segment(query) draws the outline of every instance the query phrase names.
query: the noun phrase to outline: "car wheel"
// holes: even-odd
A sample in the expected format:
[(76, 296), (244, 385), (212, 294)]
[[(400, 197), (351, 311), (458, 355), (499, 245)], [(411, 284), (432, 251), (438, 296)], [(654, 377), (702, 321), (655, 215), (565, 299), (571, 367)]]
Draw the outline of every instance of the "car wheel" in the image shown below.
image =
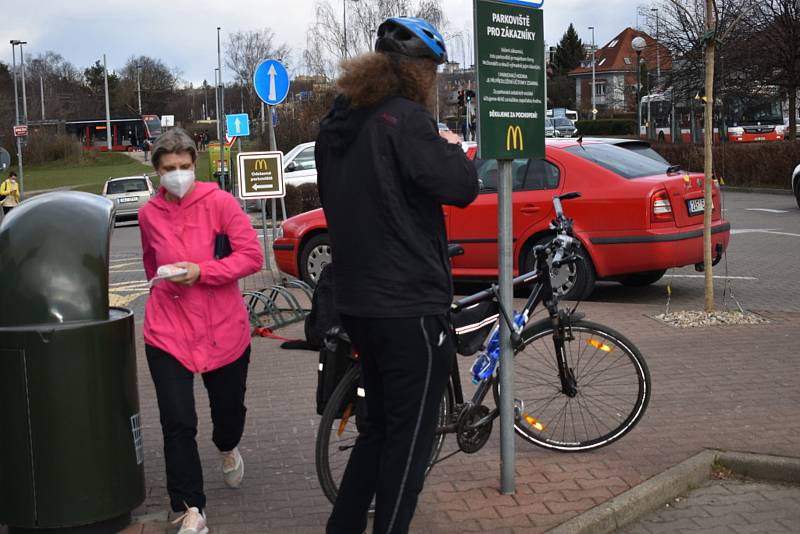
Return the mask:
[[(550, 270), (553, 289), (561, 298), (569, 300), (584, 300), (590, 296), (593, 290), (596, 277), (592, 262), (585, 250), (581, 248), (575, 252), (581, 261)], [(533, 271), (536, 267), (532, 246), (527, 253), (523, 264), (525, 272)], [(553, 236), (548, 236), (537, 241), (534, 245), (546, 245), (552, 240)], [(552, 258), (548, 258), (549, 265)]]
[(313, 287), (315, 286), (324, 266), (332, 262), (332, 257), (328, 233), (322, 233), (314, 236), (305, 244), (301, 252), (300, 261), (300, 272), (302, 280)]
[(798, 179), (797, 184), (796, 183), (794, 194), (795, 192), (796, 202), (799, 209), (800, 207), (800, 179)]
[(627, 275), (620, 279), (620, 283), (625, 286), (634, 287), (641, 287), (653, 284), (662, 278), (666, 272), (666, 270), (653, 270), (655, 271), (650, 271), (635, 273)]

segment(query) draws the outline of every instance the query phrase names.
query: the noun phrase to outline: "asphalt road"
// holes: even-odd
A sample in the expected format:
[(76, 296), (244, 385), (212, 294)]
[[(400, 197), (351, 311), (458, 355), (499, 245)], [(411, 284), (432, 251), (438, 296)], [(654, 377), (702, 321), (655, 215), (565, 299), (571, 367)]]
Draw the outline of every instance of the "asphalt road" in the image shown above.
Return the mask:
[[(727, 257), (714, 269), (715, 287), (715, 301), (718, 309), (737, 309), (740, 304), (743, 309), (754, 311), (800, 311), (800, 220), (800, 212), (793, 196), (785, 195), (736, 192), (724, 192), (723, 197), (724, 216), (732, 223), (732, 235)], [(662, 304), (666, 307), (669, 299), (670, 310), (701, 309), (703, 302), (703, 274), (688, 268), (670, 270), (662, 280), (650, 286), (642, 288), (628, 288), (613, 282), (599, 282), (591, 298), (591, 302)], [(111, 279), (110, 293), (112, 305), (131, 307), (135, 313), (138, 321), (142, 320), (145, 297), (148, 293), (147, 284), (141, 260), (141, 248), (138, 225), (134, 223), (122, 223), (113, 233), (110, 271)], [(671, 289), (671, 295), (668, 299), (668, 285)]]

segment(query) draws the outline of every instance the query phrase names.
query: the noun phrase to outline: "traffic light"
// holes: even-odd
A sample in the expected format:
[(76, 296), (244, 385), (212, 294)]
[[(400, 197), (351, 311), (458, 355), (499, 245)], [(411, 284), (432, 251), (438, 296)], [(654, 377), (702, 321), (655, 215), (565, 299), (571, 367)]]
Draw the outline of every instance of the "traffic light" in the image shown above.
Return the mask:
[(465, 95), (463, 90), (458, 90), (458, 98), (457, 102), (459, 107), (463, 107), (465, 104)]
[(466, 100), (467, 102), (471, 102), (475, 97), (475, 92), (471, 90), (467, 90), (466, 93)]

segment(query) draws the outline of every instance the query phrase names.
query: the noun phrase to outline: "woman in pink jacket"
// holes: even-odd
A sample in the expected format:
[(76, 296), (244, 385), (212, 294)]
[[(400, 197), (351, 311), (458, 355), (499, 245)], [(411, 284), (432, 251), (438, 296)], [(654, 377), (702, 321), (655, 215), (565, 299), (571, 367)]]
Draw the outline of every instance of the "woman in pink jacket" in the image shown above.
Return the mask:
[[(213, 183), (195, 182), (194, 169), (197, 155), (194, 142), (183, 130), (175, 128), (160, 135), (152, 150), (152, 163), (160, 177), (161, 187), (157, 195), (140, 210), (139, 219), (145, 271), (148, 279), (166, 277), (155, 282), (146, 305), (144, 331), (147, 361), (155, 385), (163, 434), (168, 490), (173, 511), (184, 513), (179, 534), (207, 534), (202, 470), (196, 442), (197, 422), (193, 392), (194, 373), (200, 373), (209, 396), (213, 426), (212, 440), (220, 451), (223, 477), (229, 487), (239, 487), (244, 471), (244, 464), (237, 447), (243, 432), (246, 409), (244, 401), (250, 352), (250, 334), (248, 317), (237, 280), (259, 270), (263, 262), (261, 247), (249, 219), (232, 196)], [(215, 256), (215, 242), (225, 239), (231, 245), (227, 255), (218, 260)]]

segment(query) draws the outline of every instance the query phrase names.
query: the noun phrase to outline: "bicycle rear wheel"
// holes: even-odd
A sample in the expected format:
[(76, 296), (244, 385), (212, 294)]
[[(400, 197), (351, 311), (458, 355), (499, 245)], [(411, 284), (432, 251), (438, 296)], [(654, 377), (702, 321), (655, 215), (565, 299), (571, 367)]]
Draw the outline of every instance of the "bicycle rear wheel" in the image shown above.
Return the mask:
[[(359, 386), (360, 376), (360, 366), (355, 366), (346, 373), (332, 394), (324, 410), (317, 435), (316, 450), (316, 468), (319, 481), (324, 493), (331, 503), (335, 503), (340, 482), (359, 433), (366, 431), (366, 412), (365, 391)], [(437, 427), (445, 426), (452, 408), (452, 392), (449, 382), (440, 404), (437, 419)], [(437, 433), (426, 471), (426, 476), (438, 457), (445, 437), (445, 433)]]
[[(577, 394), (571, 397), (563, 393), (558, 371), (552, 328), (549, 321), (536, 323), (522, 332), (524, 346), (516, 353), (514, 364), (515, 430), (521, 437), (544, 448), (562, 451), (584, 451), (603, 447), (621, 438), (640, 421), (648, 405), (651, 389), (649, 370), (640, 352), (628, 339), (608, 327), (587, 321), (579, 320), (573, 322), (564, 342), (567, 364), (575, 379)], [(498, 385), (496, 381), (495, 395), (498, 400)]]

